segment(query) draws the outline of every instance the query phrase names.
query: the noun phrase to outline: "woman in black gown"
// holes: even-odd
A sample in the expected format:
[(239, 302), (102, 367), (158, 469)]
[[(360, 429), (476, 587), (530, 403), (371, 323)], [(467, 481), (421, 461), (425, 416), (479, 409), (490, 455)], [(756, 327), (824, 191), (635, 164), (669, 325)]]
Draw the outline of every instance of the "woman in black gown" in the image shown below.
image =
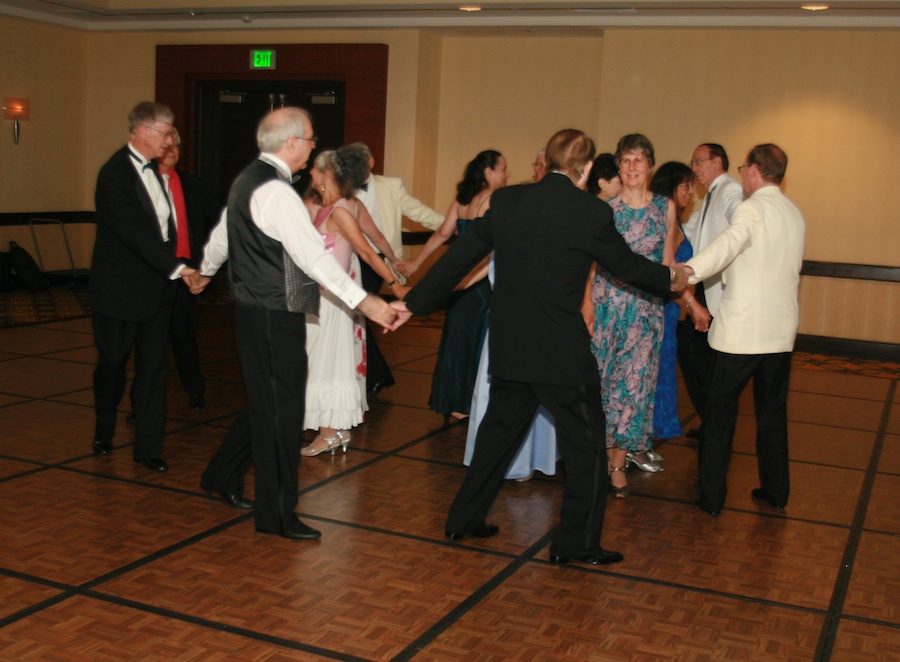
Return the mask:
[[(447, 417), (462, 419), (469, 414), (481, 351), (487, 327), (491, 290), (487, 277), (487, 261), (472, 271), (482, 273), (482, 277), (465, 289), (452, 294), (449, 299), (432, 385), (429, 407)], [(497, 151), (487, 150), (478, 154), (466, 167), (463, 178), (457, 185), (457, 194), (447, 213), (445, 222), (426, 243), (419, 255), (400, 266), (401, 272), (408, 276), (415, 272), (434, 251), (455, 233), (464, 234), (472, 221), (484, 215), (489, 207), (490, 197), (494, 190), (505, 186), (510, 177), (505, 158)]]

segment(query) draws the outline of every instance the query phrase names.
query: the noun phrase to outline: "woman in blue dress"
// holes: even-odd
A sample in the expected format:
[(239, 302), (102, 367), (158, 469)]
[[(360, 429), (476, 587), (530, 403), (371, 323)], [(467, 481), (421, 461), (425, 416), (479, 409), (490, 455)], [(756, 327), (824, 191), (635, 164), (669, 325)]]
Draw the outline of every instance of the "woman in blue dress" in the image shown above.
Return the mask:
[[(472, 285), (451, 295), (449, 300), (433, 378), (429, 407), (447, 418), (465, 419), (469, 414), (481, 351), (487, 331), (491, 289), (487, 279), (483, 277)], [(429, 238), (419, 255), (399, 266), (401, 273), (407, 277), (415, 272), (432, 253), (455, 233), (464, 234), (472, 222), (486, 214), (493, 191), (506, 185), (510, 176), (504, 156), (495, 150), (487, 150), (478, 154), (466, 167), (463, 178), (457, 185), (457, 194), (441, 227)], [(472, 272), (485, 271), (486, 260)]]
[[(709, 312), (700, 302), (693, 299), (692, 287), (679, 295), (675, 295), (666, 303), (664, 313), (665, 318), (664, 333), (654, 409), (654, 437), (662, 439), (669, 439), (680, 436), (682, 432), (677, 412), (677, 378), (676, 373), (678, 341), (677, 329), (683, 310), (687, 316), (683, 323), (690, 324), (708, 325), (710, 320)], [(651, 190), (656, 194), (667, 198), (674, 202), (678, 221), (676, 240), (678, 246), (675, 259), (679, 264), (693, 257), (693, 249), (683, 232), (681, 222), (684, 212), (693, 198), (694, 174), (688, 165), (678, 162), (668, 162), (660, 167), (651, 181)]]
[[(532, 423), (518, 452), (506, 473), (504, 478), (523, 482), (529, 480), (536, 470), (546, 475), (555, 475), (557, 462), (559, 458), (557, 450), (554, 418), (542, 405), (538, 410)], [(469, 466), (473, 454), (478, 428), (488, 407), (490, 387), (488, 339), (486, 334), (478, 368), (478, 374), (474, 389), (464, 457), (464, 465)], [(494, 279), (494, 264), (491, 258), (488, 275), (489, 282), (493, 285)]]

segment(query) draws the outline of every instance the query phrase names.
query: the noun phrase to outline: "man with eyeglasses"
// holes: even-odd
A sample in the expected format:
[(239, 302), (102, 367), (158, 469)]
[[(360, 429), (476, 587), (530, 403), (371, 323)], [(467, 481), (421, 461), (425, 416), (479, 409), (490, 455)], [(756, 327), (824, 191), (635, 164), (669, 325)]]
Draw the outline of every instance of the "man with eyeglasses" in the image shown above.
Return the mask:
[(756, 450), (760, 487), (751, 490), (751, 497), (782, 511), (787, 503), (790, 489), (788, 453), (787, 401), (792, 352), (798, 326), (798, 290), (804, 250), (805, 222), (800, 210), (779, 189), (787, 167), (787, 155), (774, 143), (754, 146), (739, 169), (747, 198), (733, 213), (730, 226), (686, 263), (692, 284), (718, 273), (725, 273), (727, 286), (709, 332), (709, 342), (715, 353), (700, 444), (698, 465), (700, 508), (715, 516), (722, 510), (727, 494), (726, 480), (741, 392), (753, 378), (754, 409), (756, 416)]
[[(173, 128), (174, 138), (173, 146), (167, 149), (159, 163), (159, 171), (167, 186), (173, 207), (177, 232), (176, 256), (186, 260), (191, 267), (198, 268), (202, 255), (203, 247), (217, 218), (219, 210), (208, 189), (200, 178), (176, 169), (181, 153), (181, 140), (177, 130)], [(191, 408), (197, 410), (205, 407), (205, 382), (200, 365), (199, 347), (197, 342), (198, 320), (197, 298), (184, 283), (176, 286), (176, 296), (170, 328), (170, 338), (176, 367)]]
[[(724, 148), (717, 143), (703, 143), (694, 150), (690, 163), (697, 182), (707, 192), (699, 209), (695, 211), (684, 225), (684, 231), (695, 254), (702, 250), (728, 227), (736, 208), (743, 200), (741, 185), (728, 174), (729, 160)], [(696, 330), (691, 323), (679, 326), (678, 351), (680, 365), (688, 394), (700, 417), (702, 427), (705, 414), (707, 390), (711, 373), (713, 353), (708, 344), (707, 332)], [(707, 308), (711, 316), (715, 318), (724, 290), (722, 274), (712, 274), (696, 285), (695, 299)], [(700, 430), (695, 428), (686, 435), (695, 438), (699, 436)]]
[[(245, 168), (232, 184), (226, 209), (206, 245), (200, 273), (193, 278), (192, 292), (199, 293), (228, 258), (232, 297), (235, 301), (235, 334), (244, 377), (248, 406), (238, 417), (203, 474), (200, 487), (219, 494), (230, 506), (240, 509), (255, 508), (256, 531), (296, 540), (317, 539), (322, 534), (301, 521), (294, 512), (298, 502), (298, 475), (307, 375), (306, 314), (318, 314), (320, 285), (380, 325), (388, 328), (396, 317), (388, 303), (358, 287), (325, 246), (324, 240), (312, 223), (306, 207), (291, 185), (293, 175), (305, 167), (316, 141), (308, 114), (300, 108), (287, 107), (272, 111), (261, 120), (256, 134), (260, 157)], [(255, 504), (243, 497), (243, 478), (251, 462), (255, 465)]]
[(95, 198), (96, 235), (91, 268), (90, 286), (94, 339), (98, 354), (93, 380), (96, 422), (93, 450), (98, 456), (112, 453), (119, 405), (126, 385), (126, 364), (134, 350), (135, 358), (132, 393), (136, 425), (134, 461), (156, 472), (168, 471), (168, 465), (162, 456), (166, 408), (166, 381), (168, 370), (168, 331), (178, 279), (195, 274), (185, 260), (176, 256), (176, 228), (165, 186), (158, 173), (156, 160), (161, 158), (174, 142), (173, 114), (166, 105), (142, 101), (129, 114), (130, 138), (128, 144), (116, 152), (101, 169), (98, 175)]

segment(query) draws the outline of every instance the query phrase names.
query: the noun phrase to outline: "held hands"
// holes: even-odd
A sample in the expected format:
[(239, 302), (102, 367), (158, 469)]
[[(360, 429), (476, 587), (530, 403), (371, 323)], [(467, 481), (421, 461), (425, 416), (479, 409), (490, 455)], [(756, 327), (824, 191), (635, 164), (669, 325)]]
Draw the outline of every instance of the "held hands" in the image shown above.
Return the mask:
[(412, 314), (408, 309), (403, 301), (395, 301), (390, 303), (390, 305), (397, 317), (395, 323), (390, 327), (390, 331), (395, 331), (407, 321), (411, 318)]
[(694, 274), (694, 269), (684, 263), (678, 263), (673, 267), (675, 274), (675, 278), (671, 283), (670, 290), (674, 292), (679, 292), (685, 289), (688, 284), (688, 278)]
[(405, 260), (392, 263), (392, 266), (396, 273), (408, 278), (417, 270), (418, 266), (414, 260)]
[(189, 267), (185, 267), (181, 272), (181, 277), (192, 293), (196, 295), (201, 294), (212, 278), (200, 275), (200, 272)]
[(384, 300), (377, 296), (369, 294), (357, 305), (358, 310), (364, 314), (367, 318), (383, 327), (385, 333), (389, 330), (394, 330), (393, 326), (396, 320), (397, 315), (390, 305)]

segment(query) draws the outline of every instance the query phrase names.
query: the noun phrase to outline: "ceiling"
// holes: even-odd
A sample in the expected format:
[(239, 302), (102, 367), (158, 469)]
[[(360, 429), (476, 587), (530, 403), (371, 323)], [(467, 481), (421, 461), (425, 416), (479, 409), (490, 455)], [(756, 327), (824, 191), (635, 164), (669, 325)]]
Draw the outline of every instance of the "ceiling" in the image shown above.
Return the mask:
[[(697, 1), (673, 0), (511, 0), (476, 0), (451, 3), (434, 0), (401, 0), (387, 3), (374, 0), (314, 0), (314, 5), (293, 0), (263, 0), (257, 3), (233, 0), (0, 0), (0, 13), (87, 31), (267, 29), (422, 29), (461, 34), (488, 29), (524, 33), (591, 31), (613, 28), (644, 27), (688, 28), (709, 27), (821, 29), (900, 29), (900, 1), (874, 0), (821, 0), (828, 10), (812, 12), (799, 9), (804, 0), (749, 2), (737, 0)], [(481, 11), (460, 11), (464, 5), (481, 6)]]

